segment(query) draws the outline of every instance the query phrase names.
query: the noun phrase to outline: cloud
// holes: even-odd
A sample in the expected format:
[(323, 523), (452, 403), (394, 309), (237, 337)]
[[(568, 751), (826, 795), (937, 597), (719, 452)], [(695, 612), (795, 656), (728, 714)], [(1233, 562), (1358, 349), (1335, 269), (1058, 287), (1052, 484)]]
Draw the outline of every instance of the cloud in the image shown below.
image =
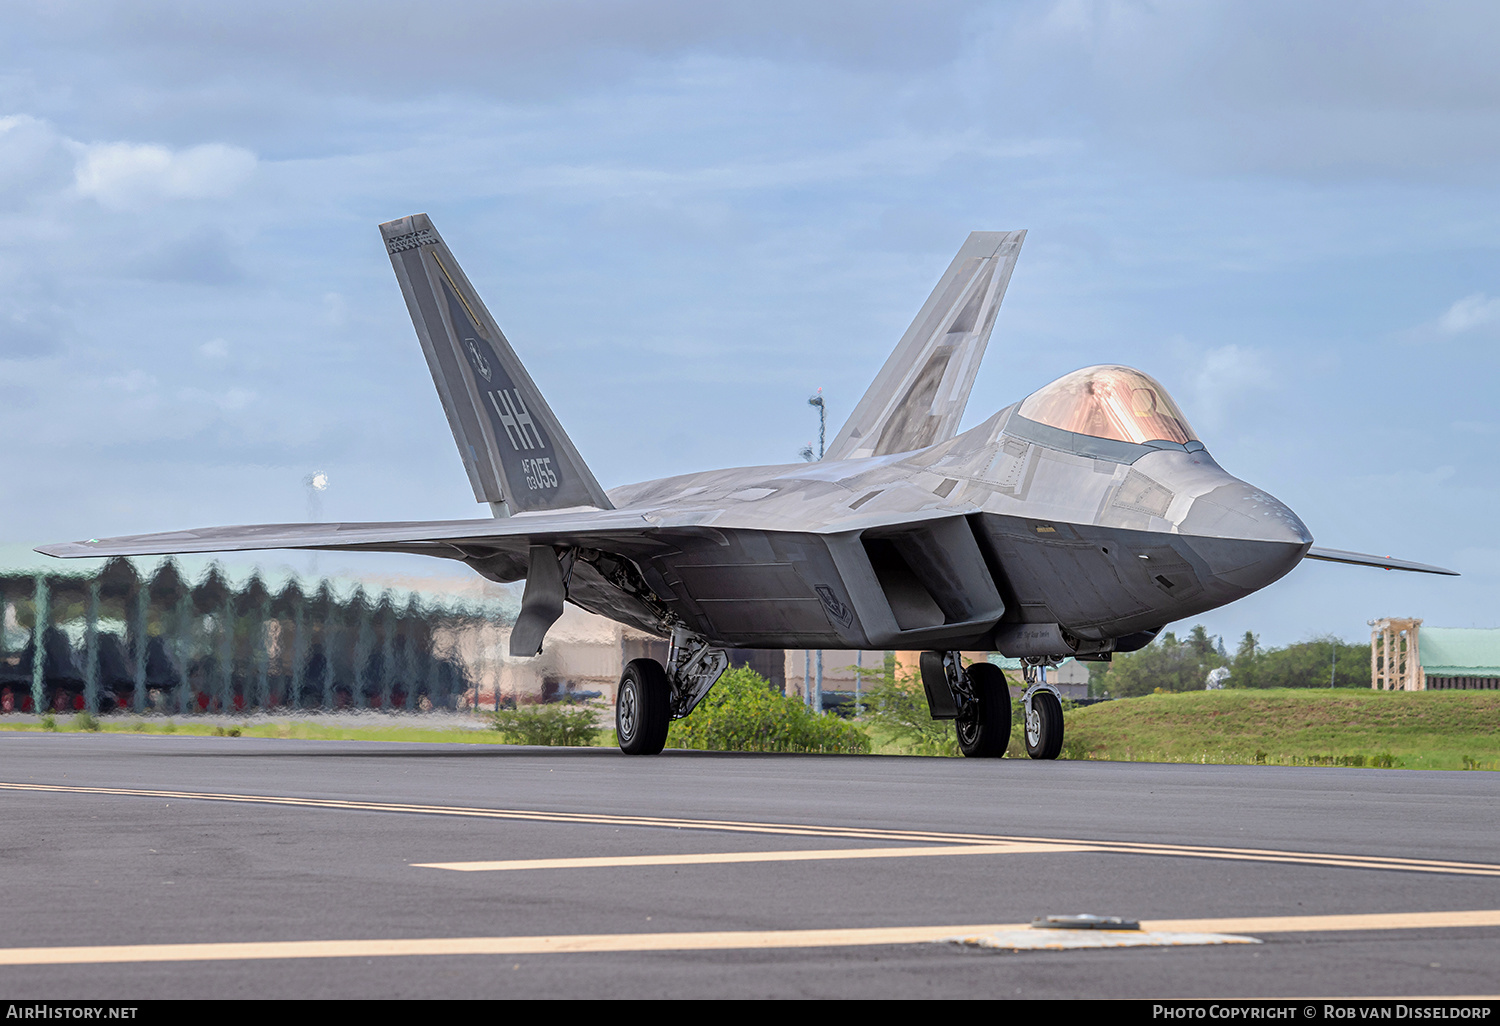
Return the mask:
[(176, 151), (157, 145), (122, 142), (84, 145), (74, 174), (77, 190), (108, 208), (120, 210), (136, 209), (171, 199), (223, 198), (234, 193), (256, 170), (256, 156), (246, 149), (222, 144), (204, 144)]
[(1492, 299), (1482, 293), (1476, 293), (1455, 302), (1439, 319), (1438, 326), (1444, 332), (1450, 334), (1458, 334), (1500, 321), (1500, 298)]
[(54, 290), (34, 280), (34, 275), (9, 279), (0, 293), (0, 359), (33, 359), (58, 352), (71, 333), (71, 326), (60, 305), (54, 298)]
[(151, 250), (128, 259), (134, 273), (149, 280), (214, 285), (230, 285), (241, 281), (246, 276), (238, 261), (237, 248), (222, 230), (205, 226), (180, 238), (166, 241)]
[(1188, 379), (1188, 383), (1193, 403), (1193, 419), (1215, 428), (1225, 422), (1225, 413), (1241, 403), (1247, 393), (1267, 387), (1273, 379), (1263, 354), (1255, 349), (1229, 344), (1202, 353)]
[(228, 389), (222, 392), (213, 392), (195, 386), (179, 390), (178, 399), (184, 403), (192, 405), (203, 405), (215, 407), (226, 413), (245, 409), (257, 400), (259, 394), (253, 390), (237, 387)]
[(147, 393), (153, 391), (159, 383), (156, 377), (138, 368), (132, 369), (121, 375), (106, 378), (104, 383), (108, 388), (130, 393)]
[(19, 202), (32, 196), (64, 187), (68, 181), (73, 161), (66, 141), (48, 122), (26, 115), (9, 115), (0, 118), (0, 204), (12, 208), (19, 206)]
[(59, 16), (54, 3), (21, 4), (12, 19), (27, 29), (17, 35), (32, 51), (57, 45), (97, 48), (139, 78), (201, 91), (206, 80), (254, 72), (271, 79), (334, 82), (343, 93), (450, 91), (456, 83), (482, 92), (567, 90), (580, 76), (592, 82), (634, 72), (642, 61), (706, 51), (798, 58), (902, 72), (947, 61), (961, 44), (984, 0), (766, 0), (758, 4), (706, 4), (693, 0), (439, 0), (416, 6), (404, 0), (266, 0), (254, 6), (190, 4), (175, 0), (136, 0), (126, 7), (90, 5), (70, 16)]
[(1500, 7), (1482, 0), (1423, 5), (1386, 0), (1311, 5), (1293, 0), (1215, 0), (1142, 3), (1135, 0), (1060, 0), (1021, 8), (1019, 16), (995, 31), (994, 83), (1009, 96), (1029, 94), (1039, 99), (1021, 105), (1022, 116), (1088, 123), (1114, 140), (1184, 164), (1218, 172), (1253, 170), (1308, 178), (1492, 176), (1500, 153), (1500, 63), (1493, 60), (1492, 41), (1500, 30)]

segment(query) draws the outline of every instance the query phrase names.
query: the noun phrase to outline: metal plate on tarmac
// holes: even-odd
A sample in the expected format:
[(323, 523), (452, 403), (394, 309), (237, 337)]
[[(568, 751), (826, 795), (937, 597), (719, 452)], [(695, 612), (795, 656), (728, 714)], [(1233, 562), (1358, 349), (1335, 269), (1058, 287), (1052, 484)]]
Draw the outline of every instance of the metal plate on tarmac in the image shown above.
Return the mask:
[(1077, 914), (1073, 915), (1051, 915), (1034, 918), (1031, 925), (1034, 929), (1085, 929), (1108, 930), (1140, 930), (1139, 922), (1118, 917), (1109, 917), (1090, 914)]
[(1147, 931), (1143, 930), (1057, 929), (1027, 928), (984, 934), (943, 938), (937, 942), (981, 949), (1014, 951), (1116, 948), (1121, 947), (1188, 946), (1230, 944), (1262, 944), (1257, 938), (1227, 934)]

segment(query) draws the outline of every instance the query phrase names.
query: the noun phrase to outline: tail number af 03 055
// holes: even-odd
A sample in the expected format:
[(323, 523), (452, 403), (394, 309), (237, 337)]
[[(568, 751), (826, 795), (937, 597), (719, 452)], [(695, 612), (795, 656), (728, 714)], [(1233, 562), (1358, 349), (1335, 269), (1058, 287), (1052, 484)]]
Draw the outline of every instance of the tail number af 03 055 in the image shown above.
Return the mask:
[(522, 459), (521, 464), (525, 481), (529, 489), (533, 491), (556, 488), (559, 483), (556, 473), (552, 466), (552, 458), (539, 458), (537, 459)]

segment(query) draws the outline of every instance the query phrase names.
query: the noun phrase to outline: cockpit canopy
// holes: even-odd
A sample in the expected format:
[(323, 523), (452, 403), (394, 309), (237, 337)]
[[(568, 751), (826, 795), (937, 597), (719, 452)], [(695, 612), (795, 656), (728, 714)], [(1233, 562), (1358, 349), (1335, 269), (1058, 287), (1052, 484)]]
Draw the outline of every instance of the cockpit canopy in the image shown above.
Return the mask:
[(1177, 406), (1158, 382), (1142, 372), (1123, 366), (1100, 365), (1075, 371), (1042, 388), (1025, 399), (1017, 412), (1022, 417), (1059, 429), (1089, 436), (1141, 444), (1159, 440), (1185, 444), (1198, 438)]

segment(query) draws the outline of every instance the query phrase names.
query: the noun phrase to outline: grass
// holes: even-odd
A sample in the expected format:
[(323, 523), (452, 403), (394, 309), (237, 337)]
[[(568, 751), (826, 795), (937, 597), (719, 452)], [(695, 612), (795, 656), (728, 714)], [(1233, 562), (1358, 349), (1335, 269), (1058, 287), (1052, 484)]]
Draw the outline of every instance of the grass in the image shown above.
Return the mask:
[[(220, 722), (200, 722), (193, 718), (167, 718), (128, 716), (101, 716), (96, 719), (97, 728), (85, 727), (66, 720), (54, 720), (51, 727), (39, 722), (0, 722), (0, 730), (17, 731), (95, 732), (129, 734), (167, 734), (191, 737), (217, 736), (320, 740), (348, 740), (488, 744), (504, 744), (504, 740), (489, 724), (489, 717), (475, 721), (479, 729), (433, 728), (399, 725), (348, 725), (326, 724), (311, 720), (227, 724)], [(601, 733), (593, 742), (593, 747), (614, 747), (617, 743), (612, 729)]]
[[(1064, 759), (1227, 764), (1384, 766), (1409, 769), (1500, 770), (1500, 692), (1401, 692), (1226, 689), (1222, 691), (1155, 695), (1105, 703), (1067, 711)], [(237, 728), (242, 736), (320, 740), (366, 740), (504, 744), (497, 731), (393, 725), (336, 725), (309, 719), (225, 725), (188, 718), (121, 716), (60, 720), (50, 716), (32, 722), (0, 722), (0, 730), (172, 734), (187, 736), (225, 736)], [(893, 731), (866, 720), (874, 754), (905, 754)], [(615, 747), (614, 731), (605, 729), (593, 742), (594, 747)], [(1017, 714), (1009, 757), (1022, 757)]]
[(1381, 692), (1356, 690), (1227, 690), (1154, 695), (1082, 707), (1066, 713), (1064, 757), (1073, 759), (1241, 764), (1383, 766), (1416, 769), (1500, 769), (1500, 691)]

